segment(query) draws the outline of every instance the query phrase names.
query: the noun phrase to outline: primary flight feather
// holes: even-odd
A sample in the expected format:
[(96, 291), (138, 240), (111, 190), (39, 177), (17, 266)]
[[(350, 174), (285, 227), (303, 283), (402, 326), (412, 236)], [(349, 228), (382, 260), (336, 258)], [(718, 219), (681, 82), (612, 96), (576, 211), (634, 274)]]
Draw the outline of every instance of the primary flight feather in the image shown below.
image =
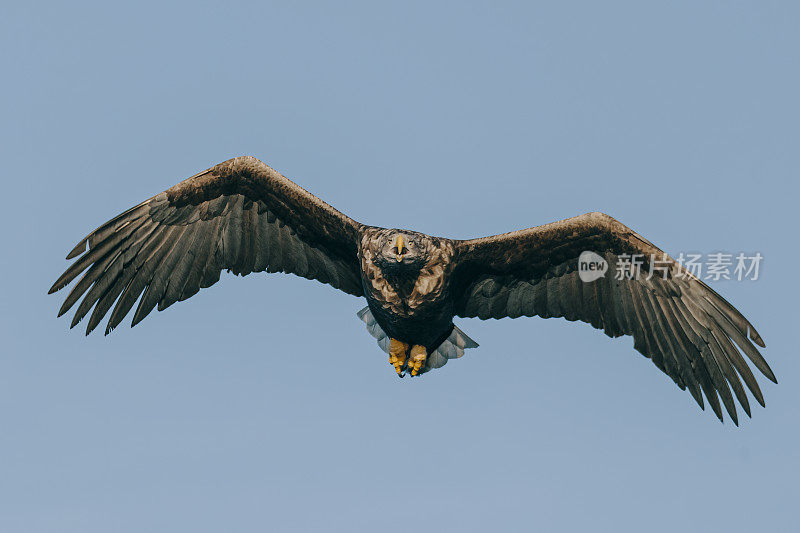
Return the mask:
[[(70, 326), (75, 327), (91, 310), (85, 333), (90, 333), (110, 311), (105, 334), (115, 328), (137, 303), (131, 325), (137, 324), (157, 306), (160, 311), (217, 282), (223, 269), (243, 276), (252, 272), (285, 272), (326, 283), (351, 295), (365, 297), (368, 305), (358, 313), (401, 377), (407, 373), (416, 376), (438, 367), (478, 345), (452, 323), (454, 317), (498, 318), (527, 316), (558, 317), (585, 322), (613, 337), (633, 335), (635, 349), (647, 356), (703, 407), (705, 398), (722, 421), (722, 405), (738, 424), (735, 400), (751, 415), (745, 386), (763, 407), (764, 397), (745, 357), (772, 382), (776, 377), (755, 345), (766, 346), (752, 324), (727, 301), (644, 238), (606, 214), (590, 213), (550, 224), (496, 236), (469, 240), (439, 238), (408, 230), (388, 229), (360, 224), (320, 200), (254, 157), (238, 157), (210, 168), (120, 214), (85, 237), (66, 257), (75, 260), (50, 288), (52, 294), (78, 279), (59, 310), (59, 317), (79, 303)], [(641, 256), (651, 276), (616, 276), (609, 272), (587, 283), (579, 275), (578, 258), (589, 249), (611, 265), (621, 258)], [(653, 258), (657, 258), (660, 273), (652, 276)]]

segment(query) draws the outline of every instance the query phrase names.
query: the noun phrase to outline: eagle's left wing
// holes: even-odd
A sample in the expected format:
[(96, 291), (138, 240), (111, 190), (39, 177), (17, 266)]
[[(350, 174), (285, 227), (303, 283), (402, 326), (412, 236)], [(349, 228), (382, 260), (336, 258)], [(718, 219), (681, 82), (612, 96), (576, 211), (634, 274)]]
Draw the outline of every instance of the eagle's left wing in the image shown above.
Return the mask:
[[(610, 216), (600, 213), (590, 213), (559, 222), (497, 236), (456, 242), (456, 265), (453, 276), (457, 315), (482, 319), (525, 316), (558, 317), (585, 322), (613, 337), (633, 335), (635, 349), (648, 357), (682, 389), (687, 388), (702, 409), (704, 392), (716, 415), (722, 420), (718, 394), (734, 422), (739, 423), (730, 387), (748, 415), (751, 411), (739, 375), (762, 406), (764, 401), (757, 382), (739, 350), (743, 351), (758, 369), (772, 381), (776, 381), (772, 371), (753, 343), (765, 347), (764, 342), (749, 321), (727, 301), (655, 246)], [(580, 281), (578, 259), (583, 251), (595, 252), (607, 261), (609, 267), (604, 276), (589, 282)], [(642, 275), (618, 278), (613, 271), (620, 258), (643, 261)]]
[(66, 286), (83, 273), (67, 297), (59, 312), (59, 317), (81, 300), (72, 322), (73, 327), (93, 308), (87, 326), (88, 335), (111, 310), (106, 333), (117, 326), (138, 300), (132, 324), (138, 323), (157, 306), (162, 310), (219, 281), (222, 269), (241, 275), (260, 271), (285, 272), (327, 283), (345, 292), (358, 296), (363, 294), (357, 248), (362, 225), (326, 204), (256, 158), (244, 156), (226, 161), (185, 180), (119, 215), (90, 233), (68, 254), (67, 259), (78, 258), (58, 279), (50, 289), (52, 293)]

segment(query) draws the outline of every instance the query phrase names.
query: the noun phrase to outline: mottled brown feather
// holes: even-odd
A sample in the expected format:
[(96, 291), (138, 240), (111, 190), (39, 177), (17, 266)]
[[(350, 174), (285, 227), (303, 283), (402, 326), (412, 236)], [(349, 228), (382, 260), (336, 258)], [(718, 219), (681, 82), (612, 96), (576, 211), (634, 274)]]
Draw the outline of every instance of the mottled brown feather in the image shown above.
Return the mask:
[(345, 216), (253, 157), (240, 157), (219, 164), (188, 179), (113, 218), (82, 239), (68, 254), (68, 259), (77, 259), (51, 287), (50, 293), (69, 285), (80, 273), (86, 272), (67, 297), (59, 313), (63, 314), (82, 298), (72, 324), (76, 324), (94, 307), (87, 329), (88, 334), (113, 307), (105, 333), (116, 327), (139, 298), (132, 324), (138, 323), (156, 306), (162, 310), (216, 282), (223, 269), (243, 276), (255, 271), (285, 272), (324, 282), (353, 295), (362, 296), (357, 246), (362, 225)]
[[(681, 388), (687, 388), (699, 405), (703, 408), (703, 392), (720, 420), (722, 404), (734, 422), (738, 423), (734, 396), (749, 416), (750, 407), (740, 376), (759, 403), (763, 405), (763, 397), (756, 381), (739, 351), (744, 352), (756, 367), (771, 381), (776, 377), (754, 344), (764, 347), (763, 340), (749, 321), (730, 304), (704, 283), (684, 271), (678, 263), (648, 241), (611, 217), (601, 213), (590, 213), (559, 222), (496, 236), (456, 242), (456, 267), (453, 280), (456, 314), (465, 317), (493, 318), (525, 316), (558, 317), (586, 322), (613, 338), (623, 334), (634, 336), (634, 348), (649, 358)], [(609, 268), (604, 277), (591, 282), (580, 282), (577, 269), (579, 255), (584, 251), (593, 251), (608, 260)], [(637, 279), (615, 279), (616, 260), (624, 254), (643, 254), (643, 270)], [(658, 269), (647, 279), (652, 257), (669, 268), (665, 279)]]

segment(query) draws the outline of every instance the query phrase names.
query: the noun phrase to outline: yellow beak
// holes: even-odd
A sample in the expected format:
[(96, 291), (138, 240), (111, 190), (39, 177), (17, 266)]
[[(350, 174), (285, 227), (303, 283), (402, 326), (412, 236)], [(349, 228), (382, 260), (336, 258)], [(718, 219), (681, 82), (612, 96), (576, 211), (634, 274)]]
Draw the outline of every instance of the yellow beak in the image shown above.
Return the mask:
[(404, 255), (402, 252), (405, 246), (404, 239), (402, 235), (398, 235), (395, 244), (396, 261), (398, 262), (402, 261)]

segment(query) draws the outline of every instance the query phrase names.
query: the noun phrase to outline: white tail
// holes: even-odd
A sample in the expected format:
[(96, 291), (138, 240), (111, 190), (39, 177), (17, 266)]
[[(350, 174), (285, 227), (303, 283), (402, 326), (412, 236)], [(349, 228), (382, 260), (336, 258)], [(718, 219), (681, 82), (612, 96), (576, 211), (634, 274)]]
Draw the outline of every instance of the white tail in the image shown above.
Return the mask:
[[(445, 365), (449, 359), (459, 358), (464, 355), (464, 350), (478, 347), (478, 343), (473, 340), (456, 326), (455, 326), (450, 334), (439, 346), (436, 350), (428, 355), (427, 361), (423, 373), (434, 368), (439, 368)], [(356, 314), (366, 325), (368, 331), (377, 341), (379, 347), (388, 354), (389, 350), (390, 339), (382, 329), (375, 319), (369, 308), (365, 307)]]

